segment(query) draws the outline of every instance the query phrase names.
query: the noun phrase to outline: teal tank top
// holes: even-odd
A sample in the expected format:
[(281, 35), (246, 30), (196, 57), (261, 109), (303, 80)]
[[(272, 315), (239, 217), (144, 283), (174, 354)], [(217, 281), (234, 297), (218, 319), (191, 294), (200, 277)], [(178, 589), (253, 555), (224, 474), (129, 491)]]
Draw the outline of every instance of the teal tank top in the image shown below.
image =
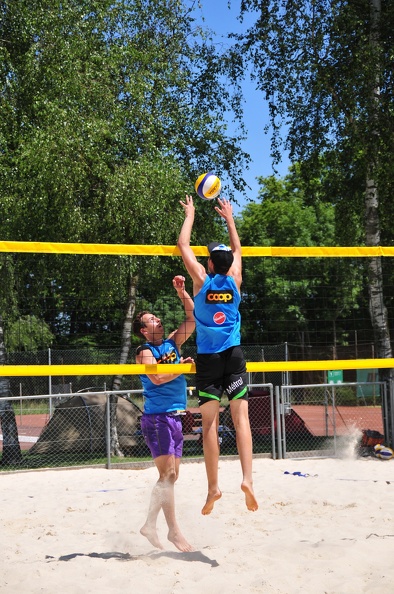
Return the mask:
[[(144, 414), (154, 414), (186, 409), (187, 395), (186, 391), (187, 383), (183, 374), (170, 381), (160, 385), (156, 385), (150, 380), (148, 376), (143, 374), (139, 376), (143, 387), (144, 405)], [(146, 343), (138, 348), (137, 352), (145, 348), (149, 348), (156, 360), (158, 364), (176, 364), (180, 362), (180, 354), (174, 341), (170, 339), (165, 339), (161, 345), (154, 345), (150, 343)]]
[(240, 333), (241, 317), (239, 311), (240, 295), (233, 277), (219, 274), (208, 274), (200, 292), (194, 297), (194, 315), (196, 323), (196, 341), (198, 354), (221, 352), (231, 347), (240, 345), (241, 337)]

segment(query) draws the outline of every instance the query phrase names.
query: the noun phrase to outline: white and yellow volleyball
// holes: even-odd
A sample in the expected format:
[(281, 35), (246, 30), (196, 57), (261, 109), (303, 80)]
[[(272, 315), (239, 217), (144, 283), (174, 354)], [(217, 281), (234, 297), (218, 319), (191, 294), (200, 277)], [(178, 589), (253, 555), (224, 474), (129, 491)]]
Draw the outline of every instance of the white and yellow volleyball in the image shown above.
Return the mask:
[(381, 459), (384, 460), (389, 460), (393, 458), (394, 458), (394, 451), (390, 448), (389, 447), (378, 444), (374, 446), (374, 451), (376, 456)]
[(206, 200), (211, 200), (215, 198), (219, 195), (221, 188), (221, 182), (219, 178), (212, 172), (208, 172), (203, 174), (199, 176), (195, 183), (195, 189), (198, 195), (202, 198)]

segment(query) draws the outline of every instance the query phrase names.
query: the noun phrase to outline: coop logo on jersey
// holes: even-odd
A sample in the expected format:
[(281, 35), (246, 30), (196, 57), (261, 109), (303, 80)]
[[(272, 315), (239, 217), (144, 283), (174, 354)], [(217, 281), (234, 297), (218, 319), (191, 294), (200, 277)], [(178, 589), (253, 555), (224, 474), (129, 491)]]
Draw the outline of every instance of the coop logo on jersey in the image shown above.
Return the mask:
[(222, 325), (226, 320), (226, 315), (222, 312), (216, 312), (213, 317), (213, 321), (218, 325)]
[(215, 290), (207, 291), (206, 296), (205, 302), (209, 304), (228, 303), (233, 303), (233, 291), (231, 290), (223, 291)]

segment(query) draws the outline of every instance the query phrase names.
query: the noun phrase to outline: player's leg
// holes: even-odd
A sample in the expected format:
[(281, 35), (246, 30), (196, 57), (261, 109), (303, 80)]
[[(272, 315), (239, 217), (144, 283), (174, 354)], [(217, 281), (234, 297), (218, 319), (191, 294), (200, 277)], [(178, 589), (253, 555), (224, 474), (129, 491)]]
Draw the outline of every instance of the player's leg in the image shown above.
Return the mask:
[(180, 551), (191, 551), (192, 547), (183, 536), (176, 521), (175, 508), (174, 485), (179, 475), (180, 458), (182, 454), (183, 441), (182, 426), (180, 418), (165, 413), (156, 415), (144, 415), (141, 420), (141, 425), (145, 439), (151, 451), (154, 461), (159, 473), (159, 478), (152, 491), (147, 519), (140, 531), (156, 548), (163, 548), (157, 533), (157, 518), (161, 508), (162, 509), (168, 526), (168, 538)]
[(193, 547), (189, 544), (183, 535), (176, 520), (175, 507), (175, 499), (174, 486), (179, 474), (180, 458), (176, 458), (172, 455), (170, 459), (163, 464), (158, 484), (160, 484), (161, 489), (160, 493), (162, 509), (168, 526), (168, 532), (167, 539), (171, 542), (182, 552), (192, 551)]
[(179, 416), (175, 418), (168, 416), (168, 423), (171, 429), (172, 443), (172, 450), (174, 453), (172, 469), (167, 469), (169, 479), (167, 485), (167, 497), (164, 497), (162, 508), (165, 516), (168, 527), (168, 532), (167, 539), (171, 542), (182, 552), (191, 552), (193, 548), (184, 537), (177, 523), (175, 511), (175, 496), (174, 489), (175, 483), (178, 478), (181, 458), (183, 451), (183, 443), (184, 439), (182, 429), (182, 423)]
[(246, 365), (243, 352), (240, 346), (230, 348), (226, 353), (226, 366), (224, 386), (229, 398), (231, 415), (236, 435), (236, 440), (238, 452), (240, 459), (243, 477), (241, 485), (241, 488), (245, 494), (246, 505), (249, 510), (255, 511), (259, 508), (254, 494), (253, 487), (252, 469), (253, 451), (252, 435), (251, 432), (248, 409), (248, 389), (247, 382)]
[(157, 532), (157, 518), (163, 504), (163, 500), (166, 496), (166, 492), (167, 488), (166, 483), (168, 481), (167, 474), (167, 469), (172, 468), (174, 464), (173, 461), (174, 456), (166, 455), (155, 457), (154, 460), (155, 464), (159, 472), (159, 478), (152, 490), (147, 517), (145, 522), (140, 531), (141, 534), (146, 537), (153, 546), (162, 549), (164, 548), (160, 541)]
[(161, 543), (157, 533), (157, 520), (160, 509), (162, 509), (168, 526), (168, 533), (167, 538), (171, 542), (182, 552), (193, 551), (192, 547), (183, 536), (177, 522), (175, 512), (175, 504), (174, 485), (178, 476), (180, 460), (172, 455), (155, 457), (155, 463), (159, 473), (159, 478), (152, 491), (148, 513), (144, 526), (140, 530), (141, 534), (146, 537), (153, 546), (162, 549), (164, 548)]
[(222, 384), (225, 365), (225, 360), (221, 353), (215, 353), (211, 354), (198, 354), (196, 360), (196, 380), (202, 424), (203, 446), (204, 459), (208, 484), (208, 492), (206, 502), (202, 509), (202, 515), (210, 514), (214, 506), (215, 501), (221, 497), (221, 493), (218, 482), (218, 464), (220, 449), (218, 435), (220, 401), (223, 390)]
[(219, 408), (220, 404), (218, 400), (209, 400), (200, 405), (200, 409), (202, 420), (203, 448), (204, 457), (208, 486), (208, 492), (206, 502), (202, 510), (203, 515), (210, 514), (214, 506), (215, 501), (221, 497), (221, 493), (218, 482), (218, 463), (220, 450), (218, 437), (219, 415)]
[(242, 398), (230, 401), (230, 408), (233, 422), (236, 433), (236, 442), (241, 465), (243, 480), (242, 478), (241, 488), (245, 494), (245, 499), (247, 507), (250, 511), (255, 511), (259, 508), (254, 494), (253, 487), (252, 468), (253, 452), (252, 437), (248, 413), (248, 401)]

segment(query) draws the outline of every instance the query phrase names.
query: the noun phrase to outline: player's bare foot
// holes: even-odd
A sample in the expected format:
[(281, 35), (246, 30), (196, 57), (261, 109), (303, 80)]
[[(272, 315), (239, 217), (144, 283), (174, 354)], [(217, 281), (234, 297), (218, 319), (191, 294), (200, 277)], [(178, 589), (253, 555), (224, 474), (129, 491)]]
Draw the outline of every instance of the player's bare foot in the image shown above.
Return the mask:
[(140, 532), (143, 536), (147, 538), (148, 540), (153, 546), (162, 550), (164, 549), (160, 541), (155, 528), (152, 528), (146, 525), (144, 525), (140, 530)]
[(213, 494), (208, 494), (205, 505), (203, 507), (201, 513), (204, 515), (208, 515), (212, 512), (214, 505), (217, 500), (221, 498), (222, 494), (219, 490), (218, 492), (217, 492)]
[(258, 504), (253, 492), (253, 489), (246, 483), (242, 483), (241, 488), (245, 495), (245, 500), (247, 508), (250, 511), (256, 511), (258, 508)]
[(168, 536), (168, 540), (173, 543), (175, 547), (179, 550), (183, 552), (190, 552), (194, 550), (192, 546), (193, 545), (190, 545), (179, 531), (169, 531)]

